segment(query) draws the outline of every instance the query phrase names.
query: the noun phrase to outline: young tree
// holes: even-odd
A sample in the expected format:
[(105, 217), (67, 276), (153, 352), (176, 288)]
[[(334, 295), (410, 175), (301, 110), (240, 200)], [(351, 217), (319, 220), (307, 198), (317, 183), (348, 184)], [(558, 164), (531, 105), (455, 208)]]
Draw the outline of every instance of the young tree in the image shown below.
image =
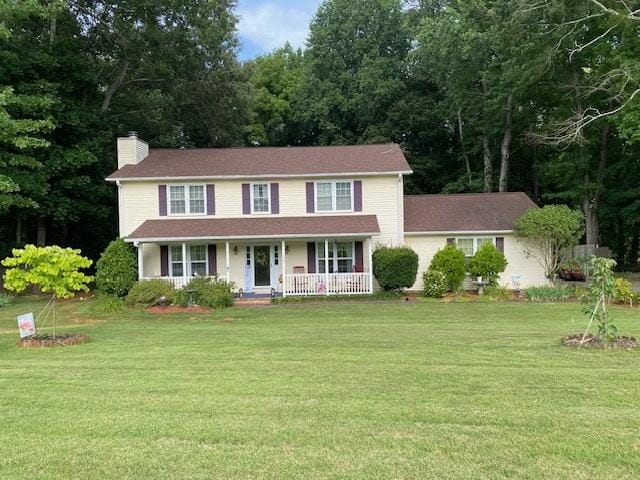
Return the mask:
[(79, 291), (88, 291), (88, 285), (94, 278), (84, 274), (79, 270), (89, 268), (93, 262), (88, 258), (81, 256), (80, 251), (69, 248), (62, 248), (58, 246), (37, 247), (33, 245), (28, 245), (21, 249), (14, 249), (11, 257), (6, 258), (0, 263), (7, 268), (3, 277), (4, 287), (8, 290), (19, 293), (31, 286), (39, 287), (43, 293), (51, 293), (56, 298), (69, 298)]
[(561, 260), (561, 253), (563, 249), (570, 248), (577, 244), (584, 231), (583, 226), (584, 218), (581, 212), (571, 209), (565, 205), (547, 205), (540, 209), (532, 208), (515, 221), (515, 232), (517, 236), (525, 240), (530, 249), (530, 253), (536, 258), (539, 264), (543, 267), (548, 278), (552, 278), (558, 267)]

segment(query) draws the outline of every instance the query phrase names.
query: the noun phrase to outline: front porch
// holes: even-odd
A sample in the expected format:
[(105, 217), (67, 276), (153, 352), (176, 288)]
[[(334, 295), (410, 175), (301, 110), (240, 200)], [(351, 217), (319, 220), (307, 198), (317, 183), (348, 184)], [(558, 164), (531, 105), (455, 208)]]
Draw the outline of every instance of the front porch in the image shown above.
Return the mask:
[(140, 279), (150, 279), (159, 278), (172, 283), (176, 289), (184, 288), (193, 277), (213, 277), (232, 282), (237, 296), (285, 296), (353, 295), (373, 293), (373, 276), (371, 270), (372, 238), (348, 237), (329, 238), (289, 239), (257, 239), (214, 241), (200, 241), (134, 242), (138, 249), (138, 270)]

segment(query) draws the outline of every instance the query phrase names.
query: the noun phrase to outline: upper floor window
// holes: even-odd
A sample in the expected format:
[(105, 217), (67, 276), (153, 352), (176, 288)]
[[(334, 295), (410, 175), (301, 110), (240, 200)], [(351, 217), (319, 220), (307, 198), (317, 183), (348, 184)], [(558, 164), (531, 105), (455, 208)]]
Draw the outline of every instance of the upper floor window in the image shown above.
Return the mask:
[(353, 183), (350, 181), (320, 181), (316, 183), (316, 211), (321, 212), (344, 211), (349, 211), (353, 210)]
[(175, 215), (184, 214), (205, 214), (205, 189), (204, 185), (169, 185), (169, 214)]
[(465, 238), (456, 238), (456, 244), (459, 249), (463, 252), (466, 257), (470, 257), (474, 255), (477, 251), (483, 244), (488, 242), (494, 244), (495, 244), (495, 237), (477, 237), (475, 238), (469, 237)]
[(252, 213), (270, 213), (270, 186), (267, 182), (263, 184), (252, 184), (252, 191), (251, 189), (252, 197)]

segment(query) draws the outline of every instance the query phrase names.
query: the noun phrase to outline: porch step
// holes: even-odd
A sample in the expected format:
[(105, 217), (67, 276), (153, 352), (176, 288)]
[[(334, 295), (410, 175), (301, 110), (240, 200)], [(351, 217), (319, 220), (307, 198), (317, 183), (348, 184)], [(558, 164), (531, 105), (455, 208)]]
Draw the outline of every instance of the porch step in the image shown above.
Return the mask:
[(271, 305), (271, 296), (267, 297), (250, 297), (236, 298), (234, 304), (234, 305), (239, 306), (250, 306), (267, 305)]

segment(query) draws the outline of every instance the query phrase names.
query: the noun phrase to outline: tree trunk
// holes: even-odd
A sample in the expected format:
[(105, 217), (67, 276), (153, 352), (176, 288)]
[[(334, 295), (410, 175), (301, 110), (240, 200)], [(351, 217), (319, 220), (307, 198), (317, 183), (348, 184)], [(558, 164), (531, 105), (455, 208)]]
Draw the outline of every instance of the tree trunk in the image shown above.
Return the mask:
[(492, 192), (492, 159), (488, 136), (485, 134), (483, 137), (483, 148), (484, 170), (484, 192)]
[(608, 161), (610, 132), (611, 128), (610, 124), (606, 123), (601, 126), (600, 147), (600, 152), (597, 169), (595, 188), (591, 189), (589, 183), (590, 179), (588, 173), (585, 177), (585, 194), (583, 194), (583, 210), (585, 215), (586, 225), (585, 229), (587, 244), (599, 245), (599, 233), (600, 235), (599, 220), (597, 215), (602, 199), (602, 193), (604, 189), (604, 176)]
[(101, 113), (105, 113), (109, 109), (111, 101), (113, 96), (123, 83), (128, 71), (129, 67), (129, 60), (124, 60), (121, 71), (117, 76), (113, 83), (108, 87), (106, 94), (101, 107)]
[(513, 100), (514, 102), (513, 94), (509, 94), (506, 107), (505, 128), (501, 145), (501, 161), (499, 181), (499, 192), (506, 192), (508, 188), (508, 178), (511, 149), (513, 130)]
[(22, 219), (19, 215), (16, 218), (16, 225), (15, 236), (16, 242), (19, 246), (20, 245), (22, 241)]
[(36, 245), (39, 246), (45, 246), (46, 242), (46, 225), (45, 218), (43, 217), (39, 217), (37, 221), (37, 234)]
[(532, 193), (534, 203), (539, 203), (540, 189), (540, 184), (538, 168), (537, 149), (536, 151), (534, 146), (532, 169)]
[(466, 172), (469, 182), (471, 182), (472, 178), (472, 173), (469, 158), (466, 152), (463, 135), (463, 128), (462, 113), (460, 108), (457, 112), (458, 125), (459, 137), (461, 149), (462, 154), (465, 166)]

